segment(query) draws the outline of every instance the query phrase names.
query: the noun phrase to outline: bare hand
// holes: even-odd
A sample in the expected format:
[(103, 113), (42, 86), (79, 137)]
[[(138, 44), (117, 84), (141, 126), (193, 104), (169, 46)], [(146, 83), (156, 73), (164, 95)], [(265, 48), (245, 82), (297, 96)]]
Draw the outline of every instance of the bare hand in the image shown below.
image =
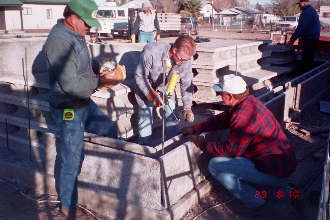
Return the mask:
[(194, 121), (194, 114), (191, 109), (190, 106), (189, 108), (185, 108), (183, 111), (182, 116), (183, 114), (183, 119), (188, 122), (191, 123)]

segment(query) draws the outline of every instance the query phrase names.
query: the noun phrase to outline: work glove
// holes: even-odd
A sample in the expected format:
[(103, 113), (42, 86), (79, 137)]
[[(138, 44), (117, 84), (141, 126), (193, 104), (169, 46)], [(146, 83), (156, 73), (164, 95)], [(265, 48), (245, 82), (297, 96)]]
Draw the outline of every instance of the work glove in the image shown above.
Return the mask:
[(204, 150), (207, 144), (207, 143), (204, 136), (200, 135), (190, 135), (186, 138), (188, 138), (188, 140), (192, 142), (198, 147), (202, 150)]
[(114, 69), (110, 69), (102, 66), (101, 69), (100, 76), (101, 84), (101, 88), (104, 89), (112, 88), (114, 86), (124, 81), (126, 77), (126, 70), (124, 65), (119, 65), (118, 63)]
[(135, 34), (132, 34), (131, 37), (131, 43), (135, 43), (136, 42), (135, 38)]
[(182, 133), (184, 135), (191, 135), (195, 133), (194, 127), (183, 127), (185, 128), (181, 128), (180, 133)]
[(161, 98), (157, 92), (155, 90), (151, 89), (149, 93), (146, 98), (147, 98), (147, 100), (151, 102), (155, 107), (159, 107), (163, 106), (163, 103)]
[(194, 115), (190, 107), (186, 107), (188, 108), (184, 108), (183, 113), (182, 113), (184, 121), (186, 121), (190, 123), (192, 123), (194, 120)]

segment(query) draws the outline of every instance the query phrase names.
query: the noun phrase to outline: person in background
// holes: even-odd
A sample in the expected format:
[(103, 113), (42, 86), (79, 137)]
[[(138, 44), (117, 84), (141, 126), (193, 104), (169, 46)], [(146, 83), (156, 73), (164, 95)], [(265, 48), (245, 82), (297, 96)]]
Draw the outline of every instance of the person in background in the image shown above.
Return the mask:
[(300, 0), (298, 3), (300, 8), (302, 12), (300, 15), (297, 28), (296, 27), (295, 31), (288, 42), (288, 46), (292, 46), (296, 40), (296, 39), (301, 38), (302, 42), (302, 49), (303, 47), (301, 67), (303, 71), (306, 71), (312, 67), (314, 58), (315, 50), (317, 46), (320, 35), (320, 23), (318, 14), (314, 8), (310, 5), (309, 0)]
[[(139, 63), (136, 70), (135, 79), (136, 82), (135, 95), (138, 105), (138, 123), (139, 143), (143, 145), (151, 145), (152, 143), (151, 137), (152, 133), (153, 115), (153, 107), (165, 107), (161, 97), (156, 90), (162, 91), (166, 90), (162, 87), (163, 81), (163, 74), (166, 74), (166, 87), (170, 80), (171, 76), (175, 73), (179, 75), (182, 100), (183, 102), (183, 118), (185, 121), (192, 122), (194, 121), (194, 115), (191, 109), (193, 88), (192, 80), (193, 76), (192, 71), (192, 57), (196, 51), (195, 41), (189, 36), (179, 36), (172, 46), (169, 42), (156, 42), (147, 44), (141, 53)], [(175, 94), (170, 98), (165, 106), (166, 130), (167, 138), (175, 136), (178, 132), (178, 128), (177, 126), (179, 122), (175, 117), (176, 111)], [(165, 64), (166, 73), (163, 72)]]
[(111, 87), (122, 80), (116, 81), (118, 75), (102, 73), (102, 78), (98, 73), (94, 73), (92, 69), (92, 63), (86, 43), (85, 38), (86, 33), (92, 27), (100, 26), (98, 20), (92, 17), (92, 13), (97, 9), (96, 3), (92, 0), (71, 0), (63, 13), (64, 19), (59, 19), (57, 24), (51, 29), (44, 47), (44, 51), (47, 62), (48, 70), (50, 78), (49, 81), (50, 85), (49, 100), (51, 114), (56, 124), (59, 139), (56, 146), (57, 156), (56, 154), (55, 177), (56, 187), (61, 203), (61, 212), (67, 217), (71, 219), (78, 218), (81, 213), (76, 207), (78, 199), (77, 186), (77, 178), (80, 172), (84, 156), (84, 144), (83, 140), (85, 131), (102, 136), (117, 138), (118, 129), (116, 123), (110, 120), (90, 98), (98, 87)]
[(155, 32), (157, 35), (157, 31), (159, 33), (160, 29), (159, 24), (156, 13), (152, 10), (152, 6), (149, 1), (142, 3), (142, 9), (143, 11), (138, 13), (132, 32), (132, 37), (131, 35), (132, 42), (135, 42), (135, 37), (137, 32), (139, 31), (139, 37), (138, 42), (143, 43), (155, 42)]
[[(191, 127), (182, 128), (183, 135), (188, 135), (188, 139), (192, 141), (202, 150), (209, 153), (213, 158), (209, 161), (208, 169), (212, 176), (217, 180), (238, 199), (242, 201), (245, 206), (254, 210), (263, 206), (265, 202), (264, 198), (260, 195), (256, 197), (257, 190), (256, 185), (285, 188), (288, 187), (288, 177), (296, 170), (296, 159), (295, 154), (292, 148), (289, 144), (286, 136), (279, 123), (270, 111), (260, 100), (249, 94), (245, 81), (239, 76), (232, 74), (222, 76), (219, 84), (214, 85), (214, 89), (221, 97), (224, 104), (229, 108), (222, 113), (212, 117), (204, 122)], [(202, 135), (197, 135), (203, 132), (225, 129), (229, 128), (229, 132), (228, 139), (224, 142), (217, 142), (209, 141)]]

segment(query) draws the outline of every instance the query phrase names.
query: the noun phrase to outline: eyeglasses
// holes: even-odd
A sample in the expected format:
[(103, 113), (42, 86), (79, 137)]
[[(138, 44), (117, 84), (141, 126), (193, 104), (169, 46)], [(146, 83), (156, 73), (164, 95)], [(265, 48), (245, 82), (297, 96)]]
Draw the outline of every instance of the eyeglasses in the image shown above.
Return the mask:
[(184, 62), (188, 61), (189, 59), (190, 61), (190, 58), (186, 59), (184, 59), (178, 55), (178, 52), (175, 53), (175, 54), (178, 60), (183, 63)]

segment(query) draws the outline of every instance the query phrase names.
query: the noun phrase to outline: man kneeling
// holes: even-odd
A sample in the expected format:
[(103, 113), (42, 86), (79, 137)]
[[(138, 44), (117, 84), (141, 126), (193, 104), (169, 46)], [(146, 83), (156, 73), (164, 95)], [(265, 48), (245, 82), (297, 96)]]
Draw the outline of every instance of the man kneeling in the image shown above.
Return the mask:
[[(189, 140), (193, 141), (198, 147), (214, 156), (209, 163), (208, 168), (210, 173), (230, 191), (235, 197), (239, 199), (249, 208), (257, 208), (263, 205), (266, 201), (260, 196), (256, 196), (256, 189), (255, 185), (260, 185), (274, 187), (286, 187), (288, 183), (287, 178), (296, 170), (296, 159), (295, 154), (278, 122), (268, 108), (259, 100), (252, 95), (248, 95), (248, 90), (245, 82), (241, 77), (231, 74), (225, 76), (221, 79), (219, 84), (214, 85), (214, 90), (221, 95), (222, 100), (225, 105), (229, 106), (229, 109), (218, 115), (211, 117), (206, 121), (191, 127), (183, 128), (182, 133), (188, 136)], [(204, 136), (194, 135), (202, 132), (222, 129), (229, 128), (230, 132), (227, 141), (223, 142), (210, 142), (205, 139)]]

